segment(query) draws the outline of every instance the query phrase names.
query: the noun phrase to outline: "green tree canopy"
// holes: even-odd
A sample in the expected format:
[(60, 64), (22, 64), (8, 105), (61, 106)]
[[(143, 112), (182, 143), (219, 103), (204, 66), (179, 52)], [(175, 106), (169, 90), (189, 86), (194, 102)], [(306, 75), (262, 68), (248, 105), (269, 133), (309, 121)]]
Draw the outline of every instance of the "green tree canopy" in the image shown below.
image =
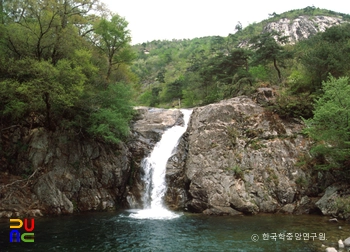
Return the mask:
[(350, 42), (349, 44), (350, 36), (350, 24), (346, 24), (339, 26), (335, 26), (328, 29), (323, 33), (318, 34), (308, 40), (302, 42), (298, 45), (301, 56), (300, 55), (301, 62), (306, 70), (305, 72), (307, 77), (310, 81), (309, 89), (314, 92), (319, 90), (321, 88), (322, 82), (327, 80), (329, 74), (335, 77), (338, 77), (350, 74)]
[(290, 53), (281, 45), (287, 42), (288, 37), (282, 36), (276, 32), (266, 32), (252, 38), (250, 41), (253, 45), (253, 49), (255, 49), (254, 59), (252, 65), (258, 65), (273, 62), (274, 67), (277, 72), (280, 83), (282, 78), (282, 77), (279, 65), (283, 65), (284, 60), (291, 57)]
[(126, 47), (131, 41), (130, 32), (127, 28), (128, 22), (123, 18), (115, 14), (108, 20), (104, 18), (97, 22), (95, 26), (95, 31), (96, 37), (94, 42), (97, 47), (107, 56), (108, 64), (106, 76), (107, 83), (109, 81), (113, 67), (118, 68), (122, 63), (130, 64), (134, 58), (134, 55), (130, 47)]
[[(132, 114), (130, 89), (125, 82), (131, 83), (135, 79), (128, 67), (133, 55), (130, 44), (130, 36), (126, 20), (116, 14), (112, 16), (110, 20), (105, 19), (107, 11), (100, 6), (98, 0), (43, 0), (39, 1), (29, 0), (14, 0), (12, 1), (0, 1), (0, 34), (0, 129), (12, 124), (31, 124), (30, 127), (45, 127), (49, 130), (68, 128), (82, 134), (88, 133), (97, 138), (112, 142), (117, 142), (128, 133), (128, 124)], [(116, 82), (121, 80), (125, 80), (124, 85)]]
[(320, 98), (316, 100), (314, 113), (314, 117), (305, 121), (307, 127), (305, 130), (315, 142), (315, 146), (312, 150), (312, 153), (323, 160), (323, 163), (318, 167), (326, 169), (335, 168), (340, 168), (344, 170), (349, 177), (350, 175), (350, 81), (349, 77), (341, 77), (337, 79), (334, 77), (330, 76), (328, 81), (323, 82), (323, 86), (322, 86), (324, 93)]

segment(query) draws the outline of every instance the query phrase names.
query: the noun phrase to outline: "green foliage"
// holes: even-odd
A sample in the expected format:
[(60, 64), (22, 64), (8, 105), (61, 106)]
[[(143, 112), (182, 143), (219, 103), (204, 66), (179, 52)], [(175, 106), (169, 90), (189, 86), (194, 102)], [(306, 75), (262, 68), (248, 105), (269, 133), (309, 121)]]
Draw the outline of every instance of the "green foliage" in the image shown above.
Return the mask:
[(237, 179), (242, 179), (244, 175), (244, 173), (240, 167), (241, 166), (235, 165), (231, 167), (226, 169), (226, 170), (231, 171), (234, 173), (234, 177)]
[(287, 51), (281, 44), (287, 43), (289, 37), (282, 36), (276, 32), (266, 32), (252, 38), (250, 41), (253, 45), (255, 52), (253, 61), (253, 65), (267, 64), (272, 62), (276, 71), (277, 71), (278, 77), (281, 83), (281, 77), (282, 79), (280, 68), (278, 65), (284, 65), (284, 60), (292, 57), (291, 52)]
[(267, 82), (268, 80), (268, 74), (266, 68), (262, 65), (256, 65), (258, 66), (254, 66), (250, 67), (249, 71), (250, 75), (251, 73), (252, 79), (263, 82)]
[(324, 33), (320, 33), (308, 40), (301, 42), (298, 46), (298, 50), (302, 52), (300, 54), (301, 62), (305, 70), (308, 85), (307, 89), (313, 92), (318, 91), (321, 87), (322, 82), (327, 80), (329, 74), (331, 74), (335, 77), (338, 77), (350, 74), (350, 60), (348, 56), (350, 52), (350, 45), (349, 41), (350, 37), (350, 24), (347, 24), (339, 26), (335, 26), (328, 29)]
[(170, 82), (167, 86), (166, 95), (166, 99), (169, 100), (181, 99), (182, 97), (182, 91), (184, 84), (184, 79), (180, 77), (180, 78), (171, 83)]
[(141, 105), (145, 106), (149, 106), (151, 102), (152, 98), (152, 91), (150, 90), (148, 90), (144, 92), (138, 97), (138, 103)]
[(139, 99), (141, 104), (146, 105), (172, 107), (180, 99), (181, 105), (189, 107), (203, 105), (239, 95), (251, 95), (258, 86), (265, 87), (278, 85), (276, 100), (266, 105), (283, 118), (303, 117), (308, 118), (312, 117), (313, 99), (320, 94), (320, 84), (330, 72), (336, 77), (349, 75), (348, 52), (348, 34), (350, 29), (346, 24), (330, 28), (306, 42), (302, 42), (295, 45), (286, 45), (287, 39), (276, 32), (264, 33), (263, 28), (269, 22), (285, 18), (293, 19), (301, 15), (305, 15), (311, 18), (315, 15), (341, 16), (345, 19), (346, 15), (313, 7), (278, 14), (274, 13), (270, 18), (259, 23), (255, 23), (244, 28), (238, 23), (237, 32), (226, 37), (215, 36), (211, 37), (198, 38), (191, 40), (153, 41), (134, 46), (134, 48), (138, 53), (138, 58), (132, 68), (133, 72), (140, 78)]
[[(31, 124), (30, 127), (45, 127), (49, 130), (64, 129), (74, 130), (84, 136), (88, 133), (96, 138), (115, 143), (124, 138), (129, 132), (129, 124), (132, 114), (131, 102), (132, 98), (131, 83), (137, 79), (128, 66), (134, 58), (134, 52), (129, 44), (131, 40), (126, 20), (117, 15), (108, 16), (109, 11), (100, 6), (96, 9), (98, 2), (93, 0), (52, 1), (48, 0), (39, 1), (27, 0), (25, 1), (7, 1), (5, 5), (1, 5), (0, 44), (0, 128), (5, 128), (10, 125), (25, 124)], [(122, 79), (125, 84), (114, 84)]]
[(295, 95), (288, 89), (281, 89), (276, 97), (276, 102), (269, 108), (276, 112), (280, 117), (284, 119), (297, 118), (308, 118), (312, 117), (313, 113), (313, 105), (312, 103), (314, 96), (307, 93), (298, 93)]
[(153, 87), (151, 91), (152, 97), (151, 95), (150, 106), (154, 106), (158, 105), (160, 101), (159, 94), (162, 90), (162, 88), (160, 87)]
[(338, 213), (346, 214), (350, 214), (350, 196), (346, 196), (348, 197), (337, 198), (335, 202), (335, 205), (337, 208)]
[(343, 169), (348, 176), (350, 171), (350, 161), (350, 87), (349, 77), (342, 77), (337, 79), (334, 77), (330, 76), (327, 82), (323, 82), (323, 89), (324, 93), (320, 98), (316, 100), (314, 114), (313, 118), (304, 121), (308, 127), (304, 130), (310, 137), (314, 139), (316, 143), (312, 150), (312, 154), (316, 156), (320, 156), (324, 157), (324, 161), (322, 165), (317, 166), (322, 169), (338, 168)]
[(87, 131), (96, 138), (100, 138), (108, 142), (115, 143), (119, 143), (121, 139), (125, 138), (129, 133), (129, 122), (133, 115), (133, 110), (131, 106), (130, 100), (131, 96), (131, 91), (129, 87), (120, 83), (116, 83), (118, 84), (109, 85), (107, 90), (101, 91), (96, 98), (98, 101), (96, 110), (92, 112), (89, 118)]
[(299, 176), (295, 181), (296, 184), (300, 186), (305, 187), (309, 184), (308, 183), (307, 179), (303, 176)]
[(134, 54), (130, 47), (127, 46), (129, 42), (131, 42), (130, 32), (127, 28), (128, 22), (123, 18), (118, 15), (114, 15), (108, 20), (103, 18), (95, 24), (96, 41), (95, 42), (96, 46), (101, 50), (101, 52), (107, 56), (108, 62), (106, 77), (107, 81), (109, 81), (112, 72), (112, 68), (116, 66), (118, 68), (120, 64), (130, 64), (134, 58)]

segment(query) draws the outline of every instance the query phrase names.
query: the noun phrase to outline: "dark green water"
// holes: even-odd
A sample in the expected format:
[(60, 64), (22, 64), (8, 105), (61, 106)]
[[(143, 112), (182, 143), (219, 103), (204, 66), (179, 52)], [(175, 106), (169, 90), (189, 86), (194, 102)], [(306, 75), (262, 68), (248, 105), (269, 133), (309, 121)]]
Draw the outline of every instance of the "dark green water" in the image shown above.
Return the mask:
[[(350, 225), (345, 223), (328, 223), (328, 217), (310, 216), (268, 215), (226, 217), (217, 217), (182, 213), (178, 218), (167, 220), (134, 219), (129, 217), (130, 212), (101, 213), (92, 213), (70, 216), (35, 219), (35, 243), (9, 243), (9, 220), (1, 220), (0, 225), (0, 251), (128, 251), (256, 251), (325, 251), (320, 248), (322, 244), (337, 247), (337, 239), (344, 239), (350, 236)], [(278, 233), (293, 233), (293, 240), (280, 239), (272, 240), (263, 240), (263, 233)], [(313, 240), (295, 240), (294, 233), (309, 234), (316, 233), (318, 237)], [(319, 233), (325, 233), (327, 241), (319, 241)], [(253, 242), (251, 238), (253, 234), (259, 235), (259, 241)]]

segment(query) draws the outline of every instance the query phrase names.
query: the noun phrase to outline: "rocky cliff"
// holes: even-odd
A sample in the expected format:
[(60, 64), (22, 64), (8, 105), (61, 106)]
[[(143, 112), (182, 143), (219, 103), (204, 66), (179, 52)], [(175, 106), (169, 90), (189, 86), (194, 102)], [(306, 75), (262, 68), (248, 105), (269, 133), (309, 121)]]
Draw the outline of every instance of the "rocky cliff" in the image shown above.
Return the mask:
[(150, 151), (154, 145), (160, 138), (165, 129), (174, 125), (183, 123), (181, 111), (171, 110), (136, 108), (137, 114), (133, 123), (131, 136), (128, 142), (117, 145), (112, 145), (79, 136), (74, 132), (59, 131), (50, 132), (42, 128), (29, 129), (24, 127), (12, 127), (1, 132), (0, 173), (0, 217), (32, 216), (68, 214), (75, 212), (115, 209), (121, 207), (139, 206), (138, 196), (142, 190), (142, 184), (139, 178), (141, 173), (140, 162)]
[[(38, 128), (30, 130), (18, 128), (14, 133), (19, 135), (17, 139), (12, 138), (12, 148), (9, 142), (3, 141), (1, 146), (7, 146), (13, 153), (14, 164), (6, 167), (2, 167), (1, 182), (0, 215), (7, 217), (28, 215), (65, 214), (81, 211), (115, 209), (122, 201), (130, 171), (129, 160), (130, 152), (124, 143), (117, 146), (110, 146), (95, 141), (78, 138), (75, 134), (64, 132), (49, 132), (42, 128)], [(19, 145), (23, 146), (21, 150), (15, 147)], [(10, 162), (3, 156), (4, 161)]]
[(343, 19), (340, 17), (318, 16), (311, 17), (309, 16), (300, 16), (294, 19), (283, 18), (275, 22), (271, 22), (266, 25), (262, 31), (267, 32), (275, 31), (279, 32), (284, 36), (288, 36), (289, 44), (294, 44), (301, 40), (307, 39), (312, 36), (319, 32), (324, 32), (327, 28), (344, 23)]
[[(310, 161), (309, 149), (312, 142), (300, 133), (304, 125), (299, 120), (285, 121), (272, 111), (263, 107), (259, 103), (265, 104), (273, 101), (273, 92), (265, 88), (252, 99), (247, 97), (238, 97), (194, 109), (187, 131), (182, 137), (175, 153), (168, 161), (166, 176), (168, 189), (164, 199), (171, 209), (183, 209), (193, 212), (218, 215), (253, 214), (261, 212), (268, 213), (278, 212), (299, 214), (315, 212), (346, 218), (350, 217), (350, 211), (341, 211), (339, 207), (342, 203), (346, 209), (347, 201), (339, 200), (350, 196), (350, 186), (345, 183), (339, 183), (337, 178), (330, 173), (315, 170), (309, 167)], [(0, 174), (0, 217), (32, 216), (52, 214), (57, 215), (83, 211), (115, 209), (120, 207), (141, 208), (143, 187), (141, 163), (143, 158), (147, 156), (166, 129), (183, 123), (183, 114), (178, 110), (151, 109), (140, 107), (131, 126), (131, 135), (127, 142), (116, 145), (111, 145), (77, 135), (73, 132), (49, 132), (42, 128), (33, 129), (14, 127), (1, 131)]]
[(322, 212), (328, 215), (332, 204), (332, 214), (338, 213), (333, 204), (341, 191), (350, 193), (348, 185), (332, 187), (325, 199), (320, 200), (324, 189), (336, 181), (332, 175), (314, 171), (308, 167), (306, 161), (310, 159), (309, 153), (310, 141), (301, 134), (302, 123), (298, 121), (282, 121), (278, 115), (260, 105), (248, 97), (238, 97), (194, 109), (189, 127), (178, 148), (178, 153), (171, 158), (168, 164), (167, 177), (169, 187), (166, 197), (169, 206), (175, 209), (184, 208), (194, 212), (219, 215), (226, 214), (254, 214), (259, 212), (272, 213), (278, 212), (287, 213), (299, 213)]

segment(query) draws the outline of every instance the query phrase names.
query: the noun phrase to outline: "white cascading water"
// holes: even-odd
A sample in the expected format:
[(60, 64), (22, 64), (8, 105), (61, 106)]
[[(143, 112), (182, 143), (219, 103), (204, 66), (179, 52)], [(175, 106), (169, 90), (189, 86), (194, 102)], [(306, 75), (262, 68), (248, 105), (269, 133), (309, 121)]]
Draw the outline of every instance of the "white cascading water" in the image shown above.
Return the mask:
[(148, 157), (143, 160), (141, 165), (144, 170), (145, 174), (142, 179), (145, 185), (145, 190), (143, 198), (144, 209), (140, 210), (133, 210), (136, 211), (129, 216), (133, 218), (144, 219), (170, 219), (178, 217), (179, 215), (166, 209), (163, 203), (163, 197), (166, 191), (166, 184), (165, 180), (166, 166), (168, 160), (171, 156), (176, 148), (180, 138), (186, 130), (192, 111), (183, 109), (181, 111), (184, 116), (184, 126), (175, 126), (169, 129), (164, 132), (160, 141), (156, 145)]

